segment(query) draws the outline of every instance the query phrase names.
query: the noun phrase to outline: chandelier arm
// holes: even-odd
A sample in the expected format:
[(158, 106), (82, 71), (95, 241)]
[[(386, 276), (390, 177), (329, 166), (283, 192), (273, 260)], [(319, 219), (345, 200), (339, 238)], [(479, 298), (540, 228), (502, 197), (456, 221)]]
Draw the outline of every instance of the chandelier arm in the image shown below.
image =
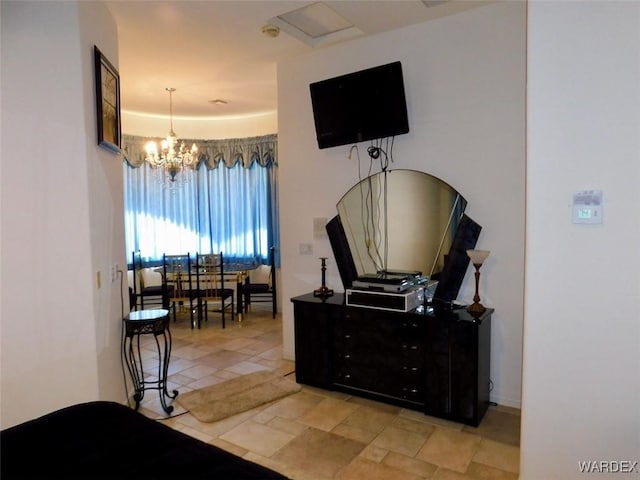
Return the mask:
[(160, 150), (154, 142), (149, 142), (146, 147), (147, 153), (145, 160), (153, 167), (161, 168), (164, 181), (174, 185), (179, 181), (178, 175), (187, 167), (194, 168), (198, 162), (198, 149), (195, 142), (189, 150), (183, 141), (179, 142), (176, 134), (173, 129), (173, 116), (172, 93), (177, 89), (170, 87), (165, 88), (169, 93), (170, 127), (169, 135), (162, 142)]

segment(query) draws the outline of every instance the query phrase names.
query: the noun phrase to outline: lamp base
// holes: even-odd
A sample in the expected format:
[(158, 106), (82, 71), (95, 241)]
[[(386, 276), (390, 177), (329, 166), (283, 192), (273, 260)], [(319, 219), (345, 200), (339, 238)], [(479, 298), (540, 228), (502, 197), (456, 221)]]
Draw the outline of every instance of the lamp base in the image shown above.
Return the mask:
[(486, 309), (482, 304), (478, 302), (475, 302), (468, 307), (467, 306), (467, 310), (470, 314), (475, 315), (480, 315), (486, 311)]
[(322, 286), (321, 288), (314, 290), (314, 296), (317, 297), (328, 297), (333, 295), (334, 294), (333, 290), (326, 287), (327, 286)]

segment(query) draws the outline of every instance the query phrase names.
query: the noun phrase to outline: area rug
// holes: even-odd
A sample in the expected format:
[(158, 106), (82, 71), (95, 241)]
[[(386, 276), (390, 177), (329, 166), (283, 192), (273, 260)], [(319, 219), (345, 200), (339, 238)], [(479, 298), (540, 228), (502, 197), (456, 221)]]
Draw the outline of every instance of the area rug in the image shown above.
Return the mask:
[(301, 390), (301, 386), (290, 380), (269, 371), (260, 371), (244, 375), (204, 388), (181, 394), (177, 398), (177, 402), (191, 413), (198, 420), (205, 423), (214, 422), (259, 406), (292, 394)]

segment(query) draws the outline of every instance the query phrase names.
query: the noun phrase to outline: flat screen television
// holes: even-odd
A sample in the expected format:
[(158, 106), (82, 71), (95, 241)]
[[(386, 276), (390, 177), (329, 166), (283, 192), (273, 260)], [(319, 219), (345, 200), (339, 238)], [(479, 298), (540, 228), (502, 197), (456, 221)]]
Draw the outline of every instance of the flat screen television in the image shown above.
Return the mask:
[(320, 149), (388, 137), (408, 133), (409, 129), (404, 85), (401, 61), (383, 65), (316, 82), (310, 84), (310, 93), (318, 145)]

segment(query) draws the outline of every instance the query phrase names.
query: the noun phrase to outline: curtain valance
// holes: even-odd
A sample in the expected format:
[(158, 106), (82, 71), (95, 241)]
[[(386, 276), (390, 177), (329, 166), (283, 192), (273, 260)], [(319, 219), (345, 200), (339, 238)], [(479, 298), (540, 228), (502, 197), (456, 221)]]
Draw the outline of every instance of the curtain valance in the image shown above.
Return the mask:
[[(215, 169), (221, 162), (229, 168), (240, 162), (244, 168), (250, 168), (255, 161), (262, 166), (266, 166), (270, 164), (277, 165), (277, 134), (263, 136), (234, 139), (213, 140), (181, 139), (188, 146), (194, 143), (198, 145), (199, 163), (204, 163), (208, 169)], [(158, 143), (163, 139), (128, 135), (122, 135), (122, 149), (125, 161), (134, 168), (140, 167), (143, 163), (146, 155), (145, 146), (150, 140)]]

